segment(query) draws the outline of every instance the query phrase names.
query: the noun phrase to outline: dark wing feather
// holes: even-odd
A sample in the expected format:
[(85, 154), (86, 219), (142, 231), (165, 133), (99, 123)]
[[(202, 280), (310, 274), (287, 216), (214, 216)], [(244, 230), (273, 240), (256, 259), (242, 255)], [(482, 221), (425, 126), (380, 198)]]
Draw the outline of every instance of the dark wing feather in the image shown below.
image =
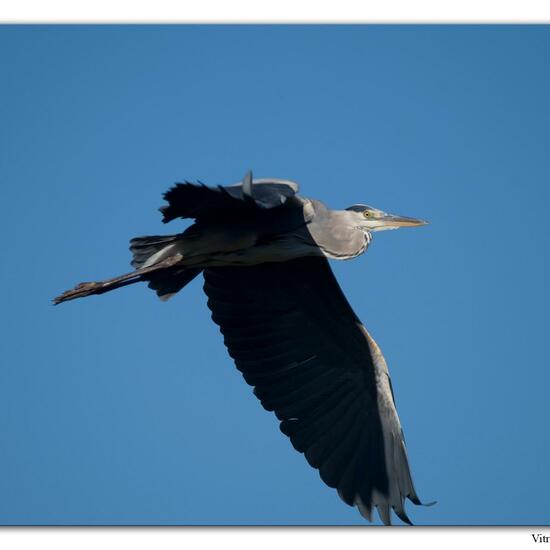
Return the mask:
[(200, 183), (196, 184), (188, 182), (178, 183), (164, 194), (164, 198), (169, 204), (160, 208), (163, 215), (163, 222), (166, 223), (177, 218), (192, 218), (202, 221), (218, 218), (223, 215), (223, 219), (227, 221), (228, 217), (238, 219), (247, 214), (263, 209), (271, 209), (283, 204), (297, 193), (299, 187), (295, 183), (284, 180), (255, 180), (247, 185), (239, 184), (231, 186), (221, 186), (211, 187)]
[(411, 478), (399, 420), (395, 409), (385, 362), (377, 346), (354, 313), (342, 292), (325, 258), (303, 258), (286, 262), (264, 264), (252, 267), (209, 268), (204, 271), (206, 292), (213, 319), (220, 327), (229, 353), (265, 408), (274, 411), (281, 423), (281, 431), (288, 436), (296, 450), (303, 453), (310, 464), (318, 469), (324, 482), (337, 490), (345, 502), (358, 507), (362, 515), (371, 520), (372, 507), (376, 506), (383, 521), (390, 523), (390, 506), (402, 520), (409, 522), (404, 510), (405, 497), (419, 504)]

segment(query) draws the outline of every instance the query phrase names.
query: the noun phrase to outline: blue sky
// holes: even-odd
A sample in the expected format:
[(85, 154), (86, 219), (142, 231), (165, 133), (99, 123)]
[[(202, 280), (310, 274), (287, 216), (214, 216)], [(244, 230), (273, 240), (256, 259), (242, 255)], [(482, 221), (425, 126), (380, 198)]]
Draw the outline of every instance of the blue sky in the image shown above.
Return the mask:
[(215, 184), (233, 184), (251, 167), (257, 177), (280, 177), (299, 181), (303, 195), (319, 198), (335, 209), (361, 202), (392, 212), (429, 219), (427, 228), (377, 234), (366, 256), (332, 265), (352, 305), (380, 345), (389, 364), (417, 491), (422, 499), (439, 501), (433, 508), (407, 507), (416, 524), (537, 524), (549, 522), (548, 419), (548, 244), (550, 89), (550, 28), (543, 26), (489, 27), (368, 26), (8, 27), (0, 27), (0, 201), (2, 234), (0, 376), (0, 524), (365, 524), (355, 509), (346, 506), (281, 434), (273, 414), (264, 411), (228, 357), (197, 280), (174, 299), (163, 304), (143, 285), (53, 308), (49, 299), (78, 282), (112, 276), (129, 270), (128, 240), (134, 236), (179, 231), (184, 222), (165, 227), (160, 221), (161, 194), (177, 180), (196, 179)]

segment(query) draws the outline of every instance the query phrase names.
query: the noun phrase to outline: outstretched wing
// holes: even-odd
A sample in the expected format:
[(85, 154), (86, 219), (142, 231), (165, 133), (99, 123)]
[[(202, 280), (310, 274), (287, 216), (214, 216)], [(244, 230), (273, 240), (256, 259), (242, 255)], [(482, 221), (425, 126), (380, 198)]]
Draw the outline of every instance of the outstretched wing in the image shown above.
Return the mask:
[(400, 424), (395, 407), (386, 363), (378, 347), (354, 313), (339, 286), (326, 259), (310, 257), (279, 263), (267, 263), (252, 267), (231, 267), (209, 268), (204, 271), (206, 293), (214, 321), (219, 325), (229, 352), (266, 410), (275, 411), (282, 432), (288, 436), (296, 450), (303, 453), (311, 466), (318, 469), (324, 482), (337, 490), (341, 498), (349, 505), (356, 505), (363, 516), (370, 520), (375, 505), (384, 523), (390, 524), (390, 506), (403, 521), (410, 523), (404, 509), (405, 497), (420, 505), (412, 481)]
[(226, 222), (228, 217), (237, 219), (248, 213), (263, 209), (271, 209), (283, 204), (298, 192), (298, 184), (287, 180), (266, 180), (262, 179), (252, 180), (252, 175), (249, 171), (242, 183), (231, 186), (222, 186), (210, 187), (201, 183), (195, 184), (189, 182), (179, 183), (164, 194), (164, 198), (169, 204), (160, 208), (165, 223), (177, 218), (194, 218), (198, 220), (205, 220), (223, 217)]

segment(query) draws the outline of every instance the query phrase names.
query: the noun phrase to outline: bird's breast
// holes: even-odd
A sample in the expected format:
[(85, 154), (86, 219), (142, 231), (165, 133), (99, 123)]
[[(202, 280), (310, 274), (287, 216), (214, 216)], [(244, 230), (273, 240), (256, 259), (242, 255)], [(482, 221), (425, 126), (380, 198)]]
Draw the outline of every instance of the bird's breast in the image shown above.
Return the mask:
[(355, 227), (336, 224), (327, 225), (314, 223), (309, 226), (309, 230), (316, 244), (322, 251), (325, 256), (332, 259), (349, 259), (354, 258), (365, 252), (371, 241), (371, 234)]

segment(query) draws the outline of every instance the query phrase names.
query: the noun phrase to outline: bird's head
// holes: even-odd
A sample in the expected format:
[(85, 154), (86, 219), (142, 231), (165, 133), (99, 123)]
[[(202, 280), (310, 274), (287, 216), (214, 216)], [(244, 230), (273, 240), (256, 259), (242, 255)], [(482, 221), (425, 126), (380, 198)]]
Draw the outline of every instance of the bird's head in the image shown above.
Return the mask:
[(393, 229), (397, 229), (401, 227), (411, 227), (425, 225), (429, 223), (424, 220), (390, 214), (383, 211), (364, 204), (356, 204), (345, 209), (352, 214), (358, 227), (365, 231), (372, 232)]

